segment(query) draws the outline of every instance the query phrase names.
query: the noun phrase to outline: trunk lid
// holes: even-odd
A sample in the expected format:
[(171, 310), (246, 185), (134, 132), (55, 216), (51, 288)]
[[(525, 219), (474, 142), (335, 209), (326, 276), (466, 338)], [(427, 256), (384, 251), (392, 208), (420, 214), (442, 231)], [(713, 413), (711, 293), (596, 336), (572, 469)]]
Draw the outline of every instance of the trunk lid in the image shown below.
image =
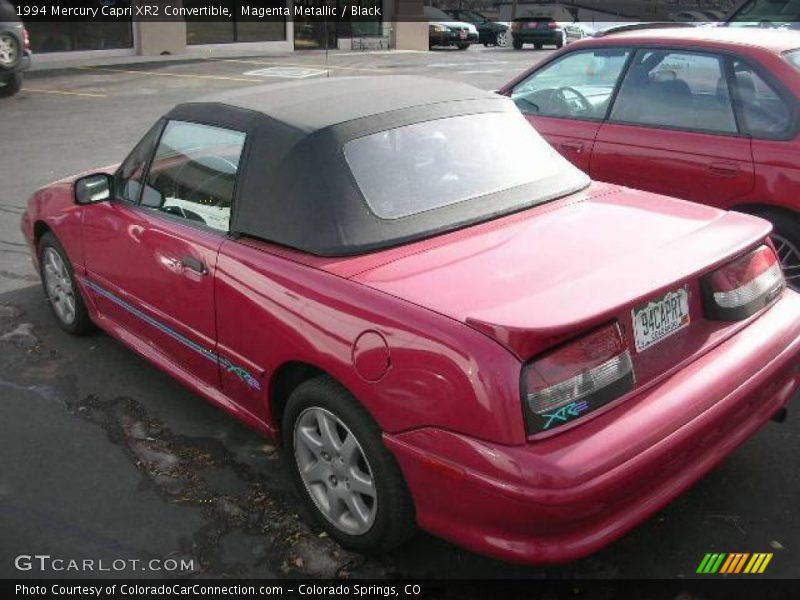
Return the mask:
[[(346, 275), (363, 284), (426, 307), (474, 327), (497, 340), (524, 361), (559, 343), (612, 320), (619, 320), (636, 363), (638, 380), (664, 369), (656, 355), (672, 364), (678, 363), (676, 352), (685, 358), (692, 357), (737, 325), (704, 319), (699, 277), (756, 245), (770, 233), (770, 225), (761, 219), (639, 191), (597, 184), (581, 197), (562, 200), (385, 254), (383, 261), (377, 256), (356, 273)], [(678, 289), (687, 291), (690, 322), (685, 328), (653, 345), (666, 352), (635, 351), (632, 311)]]

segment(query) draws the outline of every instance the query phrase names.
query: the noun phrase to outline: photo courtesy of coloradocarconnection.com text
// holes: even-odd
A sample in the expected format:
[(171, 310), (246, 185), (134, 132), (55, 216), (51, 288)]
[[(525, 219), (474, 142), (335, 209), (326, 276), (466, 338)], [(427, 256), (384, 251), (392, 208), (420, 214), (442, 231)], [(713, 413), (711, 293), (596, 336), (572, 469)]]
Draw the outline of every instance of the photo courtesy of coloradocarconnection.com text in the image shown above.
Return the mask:
[(796, 0), (0, 0), (0, 592), (14, 599), (230, 598), (411, 600), (794, 600), (800, 596), (800, 123), (800, 2)]

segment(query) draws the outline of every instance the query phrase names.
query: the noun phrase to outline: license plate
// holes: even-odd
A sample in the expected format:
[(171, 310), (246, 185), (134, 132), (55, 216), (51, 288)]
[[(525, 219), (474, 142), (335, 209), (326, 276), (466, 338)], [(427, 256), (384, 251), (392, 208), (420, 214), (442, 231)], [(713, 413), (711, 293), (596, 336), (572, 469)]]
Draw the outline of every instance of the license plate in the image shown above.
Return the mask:
[(467, 32), (462, 30), (459, 34), (460, 39), (466, 39), (467, 37)]
[(632, 310), (632, 317), (636, 350), (640, 352), (667, 338), (690, 324), (688, 289), (684, 286), (650, 302)]

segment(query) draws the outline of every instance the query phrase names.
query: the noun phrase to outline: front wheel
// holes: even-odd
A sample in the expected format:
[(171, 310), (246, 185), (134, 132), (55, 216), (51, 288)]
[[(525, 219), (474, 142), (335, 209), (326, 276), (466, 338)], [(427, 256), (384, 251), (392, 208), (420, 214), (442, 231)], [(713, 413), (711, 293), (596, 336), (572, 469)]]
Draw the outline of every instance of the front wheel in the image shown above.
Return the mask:
[(39, 245), (39, 254), (40, 272), (45, 293), (60, 327), (72, 335), (84, 335), (92, 330), (92, 324), (85, 305), (76, 284), (73, 269), (61, 244), (51, 233), (47, 233), (42, 236)]
[(415, 532), (415, 521), (413, 504), (396, 461), (383, 444), (380, 429), (359, 403), (340, 385), (325, 375), (301, 384), (289, 397), (283, 419), (284, 452), (292, 477), (306, 507), (328, 534), (344, 547), (359, 552), (385, 552), (399, 545)]
[(496, 34), (495, 39), (495, 45), (498, 47), (506, 47), (508, 43), (508, 35), (506, 31), (501, 31)]
[(4, 80), (0, 81), (0, 97), (9, 97), (18, 93), (22, 87), (23, 79), (22, 73), (17, 72), (6, 76)]

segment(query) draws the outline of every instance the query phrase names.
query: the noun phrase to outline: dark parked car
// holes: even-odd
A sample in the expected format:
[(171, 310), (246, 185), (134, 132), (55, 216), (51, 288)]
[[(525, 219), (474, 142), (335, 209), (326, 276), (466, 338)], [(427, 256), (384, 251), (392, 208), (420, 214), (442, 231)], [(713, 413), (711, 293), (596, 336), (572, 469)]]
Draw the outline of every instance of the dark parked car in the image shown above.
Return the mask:
[(560, 22), (551, 17), (534, 16), (536, 17), (519, 17), (514, 19), (511, 25), (511, 31), (514, 49), (521, 49), (524, 44), (533, 44), (536, 49), (540, 49), (545, 45), (552, 45), (559, 48), (584, 37), (584, 31), (581, 27), (574, 23)]
[(0, 98), (14, 95), (21, 89), (23, 78), (22, 73), (30, 67), (31, 54), (28, 34), (21, 20), (17, 17), (15, 8), (5, 0), (0, 0)]
[(470, 23), (477, 28), (479, 36), (479, 42), (486, 46), (498, 46), (503, 47), (507, 45), (509, 40), (508, 34), (509, 30), (509, 24), (507, 23), (493, 21), (480, 13), (471, 10), (455, 9), (452, 9), (443, 11), (458, 21)]

